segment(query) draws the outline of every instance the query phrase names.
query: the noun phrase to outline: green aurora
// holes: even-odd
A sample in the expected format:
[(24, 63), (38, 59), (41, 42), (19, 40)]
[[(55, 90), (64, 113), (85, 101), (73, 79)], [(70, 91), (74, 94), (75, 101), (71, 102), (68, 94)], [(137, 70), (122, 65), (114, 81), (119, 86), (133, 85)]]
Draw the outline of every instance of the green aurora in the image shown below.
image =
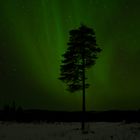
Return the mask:
[(66, 51), (69, 34), (70, 30), (79, 27), (81, 22), (94, 29), (96, 34), (97, 43), (103, 50), (96, 61), (96, 65), (91, 68), (87, 73), (89, 80), (90, 87), (86, 91), (86, 106), (87, 110), (99, 110), (122, 109), (140, 109), (140, 52), (140, 44), (139, 40), (140, 34), (140, 17), (140, 1), (138, 0), (88, 0), (4, 0), (0, 2), (0, 106), (2, 107), (6, 104), (11, 104), (14, 99), (18, 107), (19, 104), (24, 108), (32, 108), (54, 110), (82, 110), (82, 91), (73, 94), (66, 91), (66, 85), (59, 80), (58, 79), (60, 72), (60, 66), (62, 58), (62, 54)]

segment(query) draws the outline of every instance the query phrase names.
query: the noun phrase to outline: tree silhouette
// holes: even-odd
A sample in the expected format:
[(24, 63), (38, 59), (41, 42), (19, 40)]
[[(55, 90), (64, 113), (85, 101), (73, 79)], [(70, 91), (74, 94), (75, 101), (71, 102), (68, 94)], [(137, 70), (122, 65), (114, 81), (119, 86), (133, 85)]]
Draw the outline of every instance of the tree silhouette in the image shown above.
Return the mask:
[(60, 65), (60, 71), (61, 71), (59, 79), (65, 83), (66, 83), (68, 87), (67, 90), (73, 93), (77, 91), (82, 90), (83, 92), (83, 102), (82, 107), (83, 113), (82, 126), (81, 128), (84, 132), (85, 127), (84, 118), (86, 109), (85, 104), (85, 89), (89, 87), (89, 85), (90, 84), (86, 83), (87, 78), (86, 75), (86, 70), (95, 64), (95, 60), (97, 59), (97, 53), (101, 52), (101, 50), (98, 46), (97, 48), (95, 33), (93, 29), (81, 24), (81, 26), (77, 29), (70, 30), (69, 34), (70, 34), (69, 42), (67, 43), (68, 47), (67, 51), (61, 56), (65, 58), (62, 61), (62, 63), (64, 64)]

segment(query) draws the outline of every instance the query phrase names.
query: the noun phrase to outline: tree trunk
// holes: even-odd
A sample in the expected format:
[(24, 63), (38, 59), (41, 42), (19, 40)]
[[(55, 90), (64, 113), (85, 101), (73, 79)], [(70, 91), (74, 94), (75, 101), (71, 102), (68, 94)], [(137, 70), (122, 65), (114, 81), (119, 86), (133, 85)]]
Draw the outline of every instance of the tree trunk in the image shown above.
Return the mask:
[(82, 61), (83, 65), (82, 63), (83, 67), (83, 98), (82, 111), (82, 126), (81, 127), (83, 128), (81, 128), (83, 132), (85, 129), (85, 114), (86, 110), (85, 103), (85, 61), (84, 50), (83, 48)]
[(85, 110), (86, 112), (85, 103), (85, 80), (83, 80), (83, 101), (82, 110), (83, 108), (82, 112), (83, 110), (82, 117), (82, 131), (86, 130), (85, 129)]

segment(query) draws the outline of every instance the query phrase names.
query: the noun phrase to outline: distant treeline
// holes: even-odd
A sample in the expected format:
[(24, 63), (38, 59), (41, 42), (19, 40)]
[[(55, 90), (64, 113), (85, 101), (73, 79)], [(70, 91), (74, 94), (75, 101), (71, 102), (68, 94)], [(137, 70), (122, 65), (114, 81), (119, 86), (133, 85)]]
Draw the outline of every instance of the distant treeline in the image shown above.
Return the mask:
[[(23, 110), (22, 107), (15, 108), (15, 106), (14, 106), (10, 108), (9, 106), (5, 106), (3, 110), (0, 111), (0, 120), (3, 121), (8, 121), (27, 122), (38, 122), (42, 121), (49, 122), (81, 122), (82, 118), (82, 111), (76, 112), (55, 111), (41, 110), (35, 110), (37, 109), (31, 110)], [(140, 110), (134, 111), (126, 111), (112, 110), (110, 111), (94, 111), (86, 112), (85, 117), (85, 121), (88, 122), (97, 122), (101, 121), (108, 122), (118, 122), (123, 121), (128, 123), (135, 122), (140, 122)]]

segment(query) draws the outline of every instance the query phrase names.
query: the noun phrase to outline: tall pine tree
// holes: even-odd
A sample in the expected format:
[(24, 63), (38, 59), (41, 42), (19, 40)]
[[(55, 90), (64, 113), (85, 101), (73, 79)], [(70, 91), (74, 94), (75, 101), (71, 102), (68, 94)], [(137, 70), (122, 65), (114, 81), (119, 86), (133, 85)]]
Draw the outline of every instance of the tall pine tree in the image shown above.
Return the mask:
[(95, 33), (93, 29), (81, 24), (81, 26), (77, 29), (70, 30), (69, 34), (70, 34), (69, 42), (67, 43), (68, 47), (66, 52), (62, 55), (63, 58), (62, 63), (64, 64), (60, 65), (60, 71), (61, 71), (59, 79), (65, 83), (67, 84), (67, 90), (71, 92), (75, 92), (81, 90), (82, 90), (83, 95), (83, 99), (82, 110), (83, 112), (82, 127), (81, 127), (84, 132), (85, 127), (85, 122), (84, 118), (86, 110), (85, 101), (85, 89), (89, 87), (89, 85), (90, 84), (86, 83), (87, 78), (86, 75), (86, 70), (95, 64), (95, 60), (97, 59), (97, 53), (101, 52), (101, 49), (98, 47), (97, 46), (96, 40)]

